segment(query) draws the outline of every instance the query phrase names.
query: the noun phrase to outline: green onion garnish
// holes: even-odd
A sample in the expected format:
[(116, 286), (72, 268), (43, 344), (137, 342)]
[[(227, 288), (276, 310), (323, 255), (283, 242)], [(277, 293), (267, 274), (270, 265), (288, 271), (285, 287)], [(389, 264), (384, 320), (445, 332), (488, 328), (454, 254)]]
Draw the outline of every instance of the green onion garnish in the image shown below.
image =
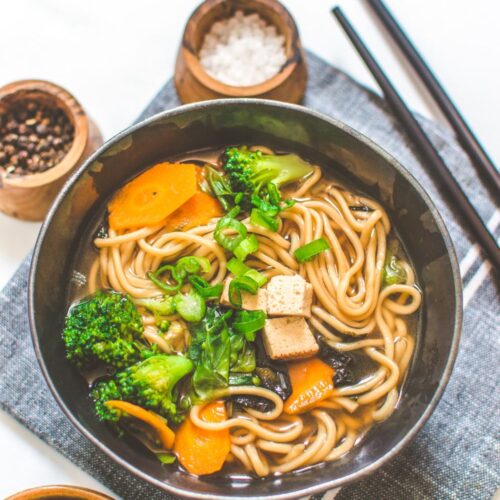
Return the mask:
[(262, 210), (257, 208), (253, 208), (251, 212), (250, 218), (250, 222), (254, 225), (256, 225), (275, 232), (279, 229), (279, 218), (275, 215), (271, 215)]
[(242, 303), (241, 291), (245, 291), (254, 295), (257, 293), (259, 287), (256, 281), (246, 276), (242, 276), (232, 279), (229, 286), (229, 300), (233, 306), (237, 307), (241, 307)]
[(237, 277), (244, 276), (250, 277), (252, 279), (261, 287), (268, 281), (266, 277), (261, 273), (255, 269), (251, 268), (236, 258), (233, 258), (228, 261), (227, 266), (228, 270)]
[(258, 241), (255, 235), (251, 234), (241, 241), (238, 246), (234, 249), (233, 253), (240, 261), (244, 261), (248, 255), (253, 253), (257, 251), (259, 247)]
[[(220, 246), (227, 250), (233, 251), (247, 236), (247, 230), (245, 225), (236, 219), (234, 218), (239, 212), (239, 207), (234, 207), (229, 213), (218, 221), (214, 233), (214, 238)], [(232, 236), (227, 236), (223, 231), (229, 229), (235, 230), (236, 235)]]
[(205, 299), (212, 299), (219, 298), (222, 292), (223, 288), (223, 284), (211, 285), (205, 280), (201, 277), (196, 275), (188, 276), (188, 281), (190, 282), (194, 289), (199, 295)]
[(252, 268), (249, 267), (241, 261), (235, 258), (231, 258), (227, 263), (227, 266), (228, 270), (236, 276), (238, 277), (243, 275)]
[(297, 261), (302, 263), (308, 261), (312, 260), (315, 256), (324, 251), (330, 249), (330, 245), (325, 238), (319, 238), (308, 243), (300, 247), (295, 250), (294, 255)]
[(252, 279), (257, 283), (259, 287), (261, 287), (268, 281), (266, 276), (265, 276), (261, 273), (255, 269), (250, 268), (243, 276), (248, 277)]
[(183, 319), (189, 322), (198, 322), (204, 317), (206, 310), (206, 304), (204, 298), (197, 293), (192, 291), (187, 294), (180, 294), (176, 295), (175, 302), (177, 312)]
[(248, 341), (253, 342), (256, 336), (256, 332), (264, 328), (266, 317), (266, 313), (261, 310), (249, 311), (243, 310), (238, 312), (233, 323), (233, 329), (237, 332), (245, 335), (245, 337)]
[(205, 273), (209, 272), (211, 267), (210, 262), (206, 257), (187, 256), (181, 258), (176, 262), (175, 267), (175, 276), (178, 278), (183, 279), (189, 274), (195, 274), (201, 271), (201, 272)]
[[(168, 293), (175, 293), (181, 288), (182, 284), (182, 280), (177, 277), (174, 266), (167, 264), (159, 268), (154, 272), (150, 271), (146, 273), (147, 278), (151, 280), (157, 287), (164, 291)], [(170, 285), (161, 280), (160, 277), (163, 274), (167, 272), (167, 271), (171, 273), (172, 279), (177, 283), (173, 285)]]

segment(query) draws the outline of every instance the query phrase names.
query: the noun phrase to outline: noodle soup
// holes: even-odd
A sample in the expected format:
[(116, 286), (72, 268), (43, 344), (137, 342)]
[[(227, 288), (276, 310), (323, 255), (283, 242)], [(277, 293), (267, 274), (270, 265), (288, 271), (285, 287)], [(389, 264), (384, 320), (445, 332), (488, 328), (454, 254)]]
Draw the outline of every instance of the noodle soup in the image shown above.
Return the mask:
[(238, 146), (152, 166), (120, 189), (109, 202), (96, 231), (79, 258), (72, 289), (72, 302), (63, 334), (69, 356), (89, 382), (96, 415), (119, 433), (135, 438), (164, 464), (176, 464), (194, 475), (245, 473), (260, 477), (288, 472), (343, 457), (373, 425), (392, 416), (415, 348), (415, 314), (422, 303), (416, 277), (382, 205), (338, 181), (294, 154), (276, 153), (263, 146)]

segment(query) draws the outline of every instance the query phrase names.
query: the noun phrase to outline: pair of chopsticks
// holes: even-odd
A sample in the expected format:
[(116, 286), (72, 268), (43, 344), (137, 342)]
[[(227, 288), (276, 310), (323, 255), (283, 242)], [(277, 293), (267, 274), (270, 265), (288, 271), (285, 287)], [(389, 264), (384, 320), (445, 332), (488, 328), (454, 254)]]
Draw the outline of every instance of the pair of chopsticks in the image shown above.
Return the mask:
[[(388, 103), (421, 154), (423, 160), (437, 177), (452, 199), (462, 215), (468, 222), (470, 228), (496, 269), (500, 271), (500, 247), (457, 182), (434, 146), (362, 40), (338, 6), (331, 10), (379, 85)], [(368, 0), (368, 2), (403, 52), (433, 96), (454, 129), (459, 140), (483, 179), (487, 178), (496, 190), (495, 195), (500, 191), (500, 185), (498, 172), (445, 92), (428, 67), (381, 0)]]

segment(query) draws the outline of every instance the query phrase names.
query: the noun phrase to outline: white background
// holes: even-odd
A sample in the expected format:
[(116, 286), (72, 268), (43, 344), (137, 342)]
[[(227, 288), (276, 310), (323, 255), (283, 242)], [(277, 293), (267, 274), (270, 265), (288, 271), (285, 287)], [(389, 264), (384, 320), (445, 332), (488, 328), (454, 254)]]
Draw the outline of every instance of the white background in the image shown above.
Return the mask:
[[(35, 78), (51, 80), (69, 89), (79, 100), (101, 129), (105, 138), (109, 138), (132, 122), (172, 73), (177, 49), (185, 22), (199, 0), (85, 0), (0, 0), (0, 86), (16, 79)], [(388, 4), (433, 68), (496, 164), (500, 164), (500, 142), (498, 138), (500, 71), (500, 2), (489, 0), (386, 0)], [(0, 412), (0, 498), (26, 488), (50, 483), (64, 483), (105, 489), (92, 479), (35, 437), (8, 416)], [(335, 0), (284, 0), (297, 22), (304, 45), (366, 85), (377, 91), (376, 85), (329, 13)], [(362, 0), (343, 0), (338, 2), (389, 74), (410, 106), (426, 116), (438, 120), (443, 119), (426, 97), (411, 71), (402, 64), (401, 59)], [(0, 288), (5, 284), (34, 243), (39, 225), (15, 220), (0, 214)]]

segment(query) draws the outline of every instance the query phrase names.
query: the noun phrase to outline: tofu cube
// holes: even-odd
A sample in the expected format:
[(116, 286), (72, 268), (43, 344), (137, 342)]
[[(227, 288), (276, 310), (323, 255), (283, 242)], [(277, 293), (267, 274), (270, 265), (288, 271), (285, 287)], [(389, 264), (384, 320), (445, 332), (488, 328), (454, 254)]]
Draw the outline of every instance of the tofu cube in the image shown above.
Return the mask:
[(270, 358), (278, 360), (285, 360), (309, 357), (315, 354), (319, 351), (319, 347), (313, 334), (304, 318), (300, 317), (283, 317), (277, 318), (267, 319), (265, 325), (262, 336), (266, 351)]
[[(255, 296), (254, 295), (244, 291), (241, 292), (242, 302), (242, 309), (251, 311), (256, 310), (261, 310), (266, 311), (267, 298), (267, 294), (266, 289), (260, 288)], [(232, 307), (232, 305), (229, 300), (229, 286), (232, 279), (226, 279), (223, 291), (221, 295), (220, 301), (221, 305)]]
[(312, 285), (308, 283), (299, 275), (288, 276), (284, 275), (280, 275), (272, 277), (267, 286), (268, 295), (267, 302), (267, 314), (270, 316), (296, 316), (309, 318), (311, 315), (311, 307), (313, 295), (313, 290)]

